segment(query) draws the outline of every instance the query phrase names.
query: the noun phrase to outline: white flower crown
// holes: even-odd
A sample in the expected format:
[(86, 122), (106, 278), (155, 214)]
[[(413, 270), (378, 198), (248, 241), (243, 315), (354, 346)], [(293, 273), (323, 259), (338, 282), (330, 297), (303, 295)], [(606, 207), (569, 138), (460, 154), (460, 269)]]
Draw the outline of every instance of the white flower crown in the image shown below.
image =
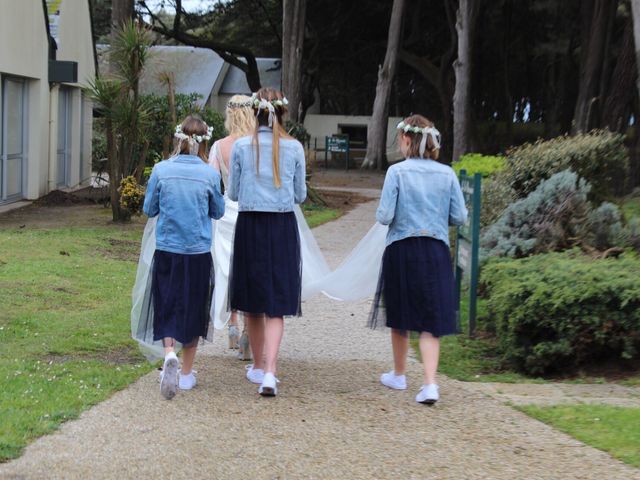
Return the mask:
[(185, 134), (182, 129), (182, 125), (178, 124), (175, 130), (174, 137), (180, 140), (183, 140), (191, 138), (198, 143), (200, 143), (204, 140), (207, 141), (211, 139), (213, 131), (212, 127), (207, 126), (207, 133), (204, 135), (193, 134), (189, 135)]
[(431, 135), (435, 149), (440, 149), (441, 145), (441, 135), (439, 131), (434, 127), (430, 127), (428, 126), (423, 128), (418, 126), (413, 126), (402, 121), (398, 123), (396, 128), (403, 131), (404, 133), (408, 133), (421, 134), (422, 138), (419, 147), (419, 151), (421, 158), (426, 150), (427, 143), (427, 139), (428, 135)]
[(235, 102), (229, 101), (227, 104), (227, 108), (231, 109), (238, 108), (242, 108), (251, 107), (253, 103), (251, 100), (247, 100), (249, 101), (241, 102)]
[(269, 101), (264, 99), (258, 98), (257, 93), (253, 93), (250, 100), (254, 107), (258, 109), (269, 109), (268, 105), (271, 105), (272, 107), (281, 106), (285, 106), (289, 103), (286, 97), (279, 99)]

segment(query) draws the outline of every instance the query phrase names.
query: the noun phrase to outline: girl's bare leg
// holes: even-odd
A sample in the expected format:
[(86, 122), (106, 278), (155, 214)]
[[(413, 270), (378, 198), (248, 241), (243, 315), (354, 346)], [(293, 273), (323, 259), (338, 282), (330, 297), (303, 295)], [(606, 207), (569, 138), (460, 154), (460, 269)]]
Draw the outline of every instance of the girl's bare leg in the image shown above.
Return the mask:
[(424, 385), (432, 384), (436, 384), (436, 375), (439, 359), (440, 343), (440, 339), (426, 332), (421, 332), (419, 343), (424, 369)]
[[(264, 346), (265, 360), (265, 373), (269, 372), (275, 375), (277, 367), (277, 360), (279, 349), (283, 335), (284, 329), (284, 321), (282, 317), (267, 317), (266, 321)], [(250, 333), (250, 341), (252, 338), (252, 333)]]
[(264, 360), (263, 355), (265, 339), (265, 324), (264, 315), (260, 314), (261, 315), (244, 314), (244, 316), (254, 361), (253, 368), (258, 369), (264, 369)]
[(391, 334), (391, 339), (394, 362), (394, 371), (395, 375), (405, 375), (407, 356), (409, 345), (409, 336), (407, 331), (402, 330), (392, 329)]

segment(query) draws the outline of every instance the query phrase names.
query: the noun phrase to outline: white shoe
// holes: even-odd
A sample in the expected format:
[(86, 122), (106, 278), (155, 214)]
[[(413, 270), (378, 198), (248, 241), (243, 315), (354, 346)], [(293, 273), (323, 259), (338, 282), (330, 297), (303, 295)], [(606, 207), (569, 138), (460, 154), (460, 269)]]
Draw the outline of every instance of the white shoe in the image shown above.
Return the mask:
[(176, 395), (178, 379), (178, 370), (179, 362), (175, 352), (170, 352), (165, 357), (163, 368), (161, 375), (160, 390), (162, 395), (167, 399), (171, 399)]
[(406, 375), (396, 375), (394, 371), (390, 371), (390, 372), (382, 374), (380, 378), (381, 383), (389, 388), (397, 390), (406, 390), (407, 386), (406, 381)]
[(263, 396), (277, 396), (277, 385), (278, 381), (272, 372), (268, 372), (264, 374), (264, 377), (260, 387), (259, 388), (258, 393)]
[(178, 385), (181, 390), (189, 390), (195, 387), (197, 383), (197, 380), (195, 375), (195, 371), (191, 370), (193, 371), (186, 375), (179, 373), (179, 380)]
[(246, 378), (251, 382), (255, 384), (262, 384), (265, 374), (263, 369), (255, 369), (253, 363), (245, 367), (247, 371), (246, 374)]
[(423, 385), (418, 393), (415, 398), (416, 402), (431, 405), (435, 403), (439, 400), (439, 392), (438, 385), (434, 384), (429, 384), (427, 385)]

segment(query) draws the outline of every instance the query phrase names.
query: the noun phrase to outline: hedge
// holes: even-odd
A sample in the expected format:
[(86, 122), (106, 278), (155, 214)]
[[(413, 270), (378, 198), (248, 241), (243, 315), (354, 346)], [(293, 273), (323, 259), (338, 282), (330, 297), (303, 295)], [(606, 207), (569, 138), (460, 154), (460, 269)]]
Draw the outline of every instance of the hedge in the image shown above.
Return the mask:
[(605, 360), (640, 358), (640, 260), (636, 254), (628, 252), (617, 258), (593, 259), (575, 250), (565, 252), (542, 254), (520, 259), (493, 259), (485, 265), (482, 271), (482, 295), (487, 298), (487, 315), (480, 320), (489, 331), (495, 332), (499, 347), (505, 359), (513, 368), (533, 375), (557, 372), (568, 372), (582, 366)]

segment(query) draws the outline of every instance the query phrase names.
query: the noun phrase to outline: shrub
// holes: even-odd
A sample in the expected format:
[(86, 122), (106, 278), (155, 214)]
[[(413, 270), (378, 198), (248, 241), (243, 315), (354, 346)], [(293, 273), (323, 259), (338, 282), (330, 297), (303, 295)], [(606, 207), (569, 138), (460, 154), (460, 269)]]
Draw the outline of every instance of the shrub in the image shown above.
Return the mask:
[[(149, 107), (152, 125), (148, 132), (149, 152), (147, 165), (152, 165), (166, 156), (165, 150), (172, 151), (173, 147), (173, 136), (176, 126), (172, 124), (167, 95), (144, 95), (144, 100)], [(211, 108), (198, 106), (197, 101), (201, 96), (194, 94), (176, 94), (175, 99), (177, 122), (182, 121), (187, 115), (195, 113), (201, 116), (206, 123), (213, 128), (212, 138), (209, 142), (210, 146), (216, 140), (225, 136), (226, 132), (224, 126), (224, 116)]]
[(505, 165), (505, 159), (501, 156), (487, 156), (475, 153), (471, 153), (463, 156), (456, 162), (452, 163), (452, 167), (458, 176), (462, 169), (464, 169), (470, 177), (476, 173), (481, 173), (483, 178), (487, 178), (504, 169)]
[(640, 260), (634, 253), (626, 253), (618, 258), (593, 259), (573, 250), (568, 252), (543, 254), (516, 260), (494, 260), (485, 265), (482, 274), (484, 294), (487, 298), (487, 316), (481, 319), (489, 330), (494, 331), (504, 358), (512, 367), (533, 375), (556, 372), (568, 372), (577, 367), (603, 360), (640, 358)]
[(588, 222), (589, 232), (587, 240), (589, 244), (597, 249), (602, 250), (616, 246), (623, 245), (627, 242), (626, 233), (621, 221), (621, 216), (619, 208), (615, 205), (608, 202), (604, 202), (596, 209), (589, 214)]
[(138, 214), (142, 212), (143, 205), (144, 201), (145, 191), (144, 187), (137, 183), (136, 178), (132, 176), (123, 177), (118, 190), (120, 194), (120, 204), (123, 210), (127, 211), (131, 215)]
[(584, 236), (584, 224), (591, 210), (587, 197), (591, 185), (569, 170), (555, 174), (549, 180), (543, 180), (535, 191), (525, 198), (517, 201), (505, 209), (497, 221), (482, 234), (480, 243), (482, 256), (498, 256), (521, 257), (534, 253), (569, 248), (577, 240)]
[(285, 128), (288, 134), (297, 139), (305, 148), (307, 147), (311, 137), (306, 128), (302, 123), (293, 122), (288, 119), (285, 123)]
[(507, 180), (519, 198), (525, 197), (536, 189), (540, 182), (563, 170), (570, 169), (590, 182), (593, 187), (592, 194), (601, 201), (613, 194), (613, 185), (626, 177), (628, 166), (628, 155), (623, 135), (605, 130), (599, 130), (571, 137), (565, 136), (545, 141), (540, 140), (532, 144), (528, 143), (507, 151)]

